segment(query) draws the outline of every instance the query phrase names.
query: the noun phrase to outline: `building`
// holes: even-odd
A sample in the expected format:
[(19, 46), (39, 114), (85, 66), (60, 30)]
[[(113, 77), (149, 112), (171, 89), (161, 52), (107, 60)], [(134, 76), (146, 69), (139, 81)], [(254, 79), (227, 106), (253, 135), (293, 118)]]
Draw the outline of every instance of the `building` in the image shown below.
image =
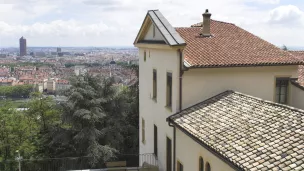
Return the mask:
[(83, 65), (76, 65), (74, 68), (74, 72), (76, 76), (82, 75), (86, 73), (87, 71), (86, 67)]
[(43, 83), (44, 87), (44, 90), (46, 90), (48, 94), (49, 93), (54, 93), (56, 90), (56, 81), (53, 79), (46, 79), (48, 80), (44, 80), (44, 85)]
[(56, 81), (56, 85), (55, 88), (56, 86), (56, 91), (61, 91), (69, 89), (71, 86), (68, 80), (59, 79)]
[(62, 52), (61, 48), (58, 47), (57, 49), (57, 53), (61, 53)]
[(26, 56), (27, 54), (27, 46), (26, 39), (22, 37), (19, 39), (20, 56)]
[[(198, 170), (211, 171), (254, 170), (304, 170), (304, 138), (304, 108), (303, 104), (304, 98), (302, 85), (298, 72), (298, 66), (303, 65), (304, 61), (287, 51), (282, 50), (239, 27), (231, 23), (213, 20), (207, 9), (203, 16), (203, 21), (188, 27), (174, 28), (158, 10), (149, 10), (134, 43), (139, 50), (139, 68), (140, 154), (153, 153), (157, 156), (160, 171), (193, 171)], [(140, 159), (140, 163), (148, 162)]]

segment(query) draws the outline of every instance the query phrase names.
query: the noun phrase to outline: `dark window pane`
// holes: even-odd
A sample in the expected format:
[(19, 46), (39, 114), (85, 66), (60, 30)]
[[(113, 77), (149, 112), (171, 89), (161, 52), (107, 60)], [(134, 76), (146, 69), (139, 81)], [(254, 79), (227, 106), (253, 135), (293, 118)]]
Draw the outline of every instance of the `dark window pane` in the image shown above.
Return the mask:
[(204, 161), (202, 157), (200, 157), (199, 162), (199, 171), (204, 171)]
[(277, 78), (276, 81), (276, 87), (275, 102), (281, 103), (283, 104), (287, 104), (288, 90), (289, 78)]
[(206, 167), (206, 171), (211, 171), (211, 167), (209, 163), (207, 161)]
[(167, 163), (167, 169), (165, 170), (169, 171), (172, 171), (172, 151), (171, 142), (171, 138), (170, 140), (167, 136), (167, 151), (166, 155)]
[(158, 126), (154, 125), (154, 153), (157, 158), (158, 154), (158, 139), (157, 135), (158, 135), (157, 127)]
[(167, 106), (171, 106), (172, 104), (172, 73), (167, 73)]

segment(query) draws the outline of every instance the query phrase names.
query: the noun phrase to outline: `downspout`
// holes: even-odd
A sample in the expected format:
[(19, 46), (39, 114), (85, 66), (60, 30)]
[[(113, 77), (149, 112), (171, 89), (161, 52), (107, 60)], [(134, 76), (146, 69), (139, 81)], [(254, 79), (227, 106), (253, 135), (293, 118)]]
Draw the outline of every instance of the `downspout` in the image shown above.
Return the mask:
[(183, 69), (183, 63), (182, 54), (182, 50), (180, 49), (178, 50), (179, 56), (179, 113), (182, 109), (182, 77), (184, 72)]
[[(182, 67), (183, 63), (182, 54), (182, 50), (180, 49), (178, 49), (179, 59), (179, 113), (182, 109), (182, 81), (183, 69)], [(168, 125), (171, 127), (173, 127), (173, 171), (176, 171), (176, 127), (170, 123), (170, 120), (168, 120)]]
[(169, 127), (173, 127), (173, 171), (175, 171), (176, 165), (176, 127), (170, 123), (171, 121), (169, 120), (171, 119), (167, 120)]

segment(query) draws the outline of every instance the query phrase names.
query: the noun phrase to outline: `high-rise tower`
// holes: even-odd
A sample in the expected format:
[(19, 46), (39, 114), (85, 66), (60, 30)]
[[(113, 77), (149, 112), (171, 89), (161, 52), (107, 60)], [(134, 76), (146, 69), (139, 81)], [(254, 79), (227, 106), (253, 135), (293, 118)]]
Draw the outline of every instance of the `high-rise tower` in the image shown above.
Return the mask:
[(26, 38), (25, 40), (22, 36), (19, 40), (20, 50), (20, 56), (26, 56), (27, 55), (27, 51)]

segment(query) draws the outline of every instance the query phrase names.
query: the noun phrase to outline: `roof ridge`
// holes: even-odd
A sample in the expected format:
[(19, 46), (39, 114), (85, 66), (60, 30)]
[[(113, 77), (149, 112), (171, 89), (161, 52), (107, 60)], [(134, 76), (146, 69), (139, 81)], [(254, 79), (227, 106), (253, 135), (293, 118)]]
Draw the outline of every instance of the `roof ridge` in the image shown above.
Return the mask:
[(227, 90), (237, 94), (251, 98), (257, 100), (270, 104), (275, 105), (281, 107), (287, 108), (293, 111), (302, 112), (304, 116), (304, 110), (302, 109), (297, 108), (287, 105), (278, 103), (268, 100), (263, 99), (261, 98), (246, 94), (236, 91), (232, 90)]
[(288, 50), (286, 51), (293, 52), (304, 52), (304, 50)]
[(227, 24), (236, 25), (234, 23), (222, 21), (211, 19), (213, 21)]
[[(234, 23), (222, 21), (218, 20), (210, 19), (212, 21), (221, 23), (226, 24), (235, 25), (236, 26)], [(202, 24), (204, 22), (199, 22), (194, 24), (193, 24), (189, 27), (202, 27), (197, 25), (199, 24)]]

